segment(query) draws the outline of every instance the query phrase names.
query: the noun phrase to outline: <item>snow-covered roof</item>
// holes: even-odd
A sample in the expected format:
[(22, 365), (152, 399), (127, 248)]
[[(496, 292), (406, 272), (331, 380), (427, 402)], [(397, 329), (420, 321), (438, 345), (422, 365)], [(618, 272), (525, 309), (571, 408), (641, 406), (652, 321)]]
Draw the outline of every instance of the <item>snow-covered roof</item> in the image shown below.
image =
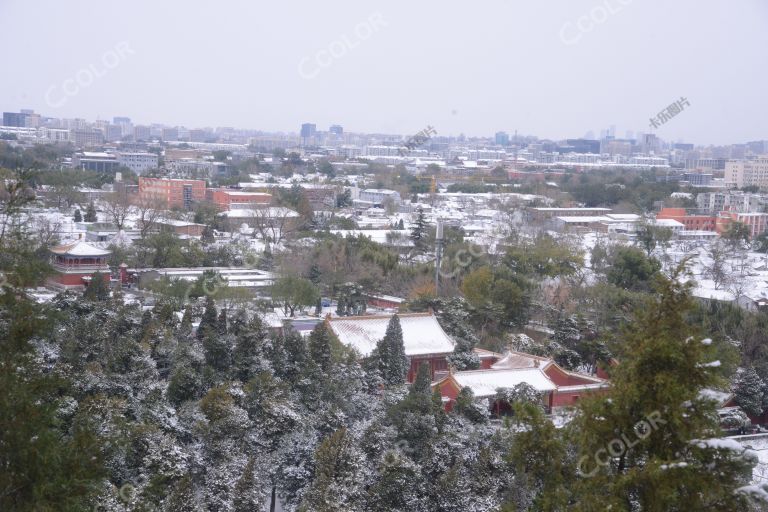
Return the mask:
[[(402, 329), (404, 346), (406, 355), (411, 356), (418, 355), (451, 353), (454, 348), (454, 342), (443, 330), (435, 316), (429, 313), (398, 314)], [(341, 317), (328, 319), (328, 324), (342, 343), (354, 348), (364, 356), (369, 356), (376, 346), (377, 342), (384, 337), (391, 315), (379, 315), (375, 316)]]
[(612, 220), (605, 216), (560, 216), (555, 218), (558, 220), (565, 223), (583, 223), (602, 222), (608, 221)]
[(82, 256), (86, 257), (91, 256), (103, 256), (110, 255), (111, 251), (98, 248), (83, 241), (77, 241), (72, 243), (57, 246), (49, 249), (55, 254), (74, 256)]
[(225, 211), (218, 214), (221, 216), (231, 218), (292, 218), (299, 217), (298, 213), (286, 207), (269, 207), (256, 210), (250, 209), (236, 209)]
[(640, 219), (640, 215), (636, 214), (620, 214), (613, 213), (609, 214), (604, 215), (613, 220), (618, 221), (622, 221), (626, 222), (637, 221)]
[(656, 226), (662, 227), (675, 228), (683, 228), (684, 224), (676, 220), (672, 219), (654, 219), (651, 223)]
[(469, 387), (476, 397), (487, 397), (495, 395), (498, 388), (512, 388), (518, 384), (523, 383), (529, 384), (540, 392), (553, 391), (558, 388), (540, 368), (519, 368), (517, 369), (482, 370), (455, 372), (450, 376), (462, 387)]
[(552, 362), (552, 360), (546, 358), (519, 352), (511, 351), (490, 367), (493, 369), (518, 369), (544, 367)]

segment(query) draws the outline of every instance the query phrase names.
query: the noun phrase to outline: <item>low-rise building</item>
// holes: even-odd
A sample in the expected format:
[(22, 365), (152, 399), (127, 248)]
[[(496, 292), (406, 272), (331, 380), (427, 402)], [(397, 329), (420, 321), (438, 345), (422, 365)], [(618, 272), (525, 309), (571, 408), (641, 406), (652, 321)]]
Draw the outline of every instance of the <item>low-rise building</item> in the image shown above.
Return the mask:
[(148, 170), (157, 168), (159, 160), (157, 154), (148, 152), (121, 152), (117, 154), (117, 161), (120, 166), (129, 168), (137, 174), (141, 174)]
[(662, 208), (660, 212), (656, 215), (656, 219), (671, 219), (679, 222), (683, 224), (685, 230), (702, 231), (716, 231), (716, 223), (717, 217), (714, 215), (706, 215), (691, 213), (684, 208)]
[(499, 390), (510, 390), (519, 384), (528, 384), (541, 393), (543, 403), (549, 411), (559, 408), (573, 406), (583, 397), (590, 394), (606, 392), (610, 385), (608, 381), (598, 377), (565, 370), (552, 359), (514, 351), (510, 352), (486, 369), (468, 371), (450, 372), (432, 384), (433, 388), (439, 390), (447, 410), (451, 410), (461, 390), (466, 387), (472, 390), (475, 397), (488, 399), (492, 413), (499, 416), (510, 412), (510, 405), (498, 397)]
[(206, 191), (206, 182), (201, 180), (192, 180), (161, 178), (139, 177), (139, 195), (141, 200), (159, 201), (168, 208), (179, 207), (186, 209), (191, 209), (193, 203), (204, 200)]
[(77, 169), (99, 172), (112, 173), (116, 172), (119, 165), (116, 154), (103, 152), (82, 152), (73, 154), (72, 161), (72, 166)]
[(744, 213), (725, 211), (718, 214), (716, 226), (716, 231), (721, 234), (727, 230), (730, 223), (735, 222), (739, 222), (745, 224), (749, 230), (749, 235), (752, 240), (764, 232), (768, 229), (768, 213)]
[[(419, 367), (423, 362), (429, 364), (432, 376), (438, 371), (448, 370), (447, 358), (454, 350), (454, 342), (444, 331), (432, 313), (411, 313), (398, 315), (402, 329), (404, 349), (410, 364), (406, 380), (413, 383)], [(326, 317), (326, 323), (343, 344), (355, 349), (364, 357), (369, 357), (379, 341), (383, 339), (392, 315), (377, 315), (374, 316)]]
[(111, 251), (99, 248), (80, 240), (75, 242), (57, 246), (50, 249), (54, 274), (48, 281), (51, 286), (58, 289), (84, 289), (95, 273), (101, 273), (107, 283), (110, 279), (110, 270), (107, 264), (107, 258), (111, 253)]
[(206, 199), (214, 204), (219, 211), (223, 211), (235, 209), (252, 209), (264, 205), (270, 204), (272, 200), (272, 195), (264, 192), (246, 191), (220, 188), (218, 189), (207, 189), (206, 194)]

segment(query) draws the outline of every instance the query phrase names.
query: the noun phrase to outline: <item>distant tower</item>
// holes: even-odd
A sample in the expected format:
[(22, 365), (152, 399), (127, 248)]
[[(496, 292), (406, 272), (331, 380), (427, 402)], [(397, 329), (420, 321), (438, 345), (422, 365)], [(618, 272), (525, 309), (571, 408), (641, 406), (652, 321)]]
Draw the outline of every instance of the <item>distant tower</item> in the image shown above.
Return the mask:
[(307, 146), (310, 140), (315, 138), (316, 132), (316, 125), (313, 123), (303, 123), (301, 127), (300, 135), (302, 140), (302, 145)]
[(343, 127), (340, 125), (334, 125), (330, 126), (329, 131), (330, 133), (338, 136), (342, 136), (343, 134)]

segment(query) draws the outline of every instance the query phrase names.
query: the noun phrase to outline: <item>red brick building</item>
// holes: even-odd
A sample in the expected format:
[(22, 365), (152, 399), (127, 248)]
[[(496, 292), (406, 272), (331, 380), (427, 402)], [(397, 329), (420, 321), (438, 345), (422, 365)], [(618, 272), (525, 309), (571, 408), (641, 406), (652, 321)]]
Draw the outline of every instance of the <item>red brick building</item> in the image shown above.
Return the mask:
[(206, 182), (201, 180), (193, 180), (161, 178), (139, 177), (139, 195), (141, 200), (148, 200), (161, 201), (166, 208), (180, 207), (178, 208), (190, 209), (195, 202), (203, 201), (206, 196)]
[(691, 214), (684, 208), (662, 208), (656, 216), (657, 219), (670, 219), (675, 220), (683, 224), (685, 230), (716, 231), (717, 217), (713, 215), (703, 215)]
[(49, 283), (53, 287), (61, 289), (83, 289), (94, 273), (99, 272), (103, 274), (103, 278), (108, 282), (110, 278), (110, 270), (107, 264), (107, 258), (112, 252), (95, 247), (83, 241), (61, 245), (50, 249), (52, 256), (52, 264), (55, 274), (50, 278)]
[(746, 225), (749, 230), (749, 235), (751, 239), (755, 238), (767, 230), (768, 230), (768, 214), (764, 213), (743, 213), (724, 211), (719, 214), (716, 223), (716, 231), (720, 234), (726, 231), (731, 222), (740, 222)]
[(510, 405), (494, 400), (498, 389), (510, 389), (521, 383), (528, 384), (541, 393), (546, 407), (550, 410), (557, 408), (575, 405), (581, 397), (587, 394), (605, 392), (609, 386), (608, 381), (597, 377), (564, 370), (551, 359), (513, 351), (486, 369), (469, 371), (451, 372), (432, 384), (434, 388), (439, 389), (447, 410), (451, 410), (460, 391), (465, 387), (472, 389), (475, 398), (489, 398), (492, 411), (497, 415), (504, 414)]
[(218, 188), (220, 189), (207, 189), (206, 194), (206, 199), (214, 204), (219, 211), (225, 211), (237, 208), (254, 208), (263, 205), (269, 205), (272, 200), (272, 195), (264, 192), (252, 192)]
[[(447, 356), (454, 351), (454, 342), (443, 330), (435, 316), (430, 313), (411, 313), (398, 315), (403, 333), (403, 341), (406, 355), (410, 363), (406, 382), (413, 382), (420, 365), (425, 362), (429, 364), (434, 379), (435, 372), (448, 370)], [(355, 349), (364, 357), (368, 357), (376, 347), (377, 342), (383, 338), (392, 315), (378, 315), (374, 316), (332, 317), (326, 318), (326, 323), (342, 343)]]

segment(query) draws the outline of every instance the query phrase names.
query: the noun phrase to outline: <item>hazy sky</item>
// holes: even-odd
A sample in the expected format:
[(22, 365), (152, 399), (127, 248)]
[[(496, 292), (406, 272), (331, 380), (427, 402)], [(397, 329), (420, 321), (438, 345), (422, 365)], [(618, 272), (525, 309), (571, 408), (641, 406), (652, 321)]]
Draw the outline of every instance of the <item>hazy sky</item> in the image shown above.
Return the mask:
[(552, 138), (577, 137), (615, 125), (617, 137), (628, 131), (650, 131), (649, 119), (683, 96), (691, 104), (655, 131), (664, 139), (716, 145), (768, 138), (768, 3), (764, 0), (719, 1), (709, 0), (547, 0), (404, 1), (204, 2), (167, 0), (116, 2), (0, 0), (0, 45), (3, 63), (0, 84), (0, 110), (29, 108), (48, 116), (110, 119), (114, 116), (130, 116), (134, 123), (158, 122), (193, 127), (231, 126), (269, 131), (297, 131), (301, 122), (315, 122), (321, 131), (338, 122), (348, 131), (412, 134), (431, 124), (439, 135), (490, 135), (499, 130)]

